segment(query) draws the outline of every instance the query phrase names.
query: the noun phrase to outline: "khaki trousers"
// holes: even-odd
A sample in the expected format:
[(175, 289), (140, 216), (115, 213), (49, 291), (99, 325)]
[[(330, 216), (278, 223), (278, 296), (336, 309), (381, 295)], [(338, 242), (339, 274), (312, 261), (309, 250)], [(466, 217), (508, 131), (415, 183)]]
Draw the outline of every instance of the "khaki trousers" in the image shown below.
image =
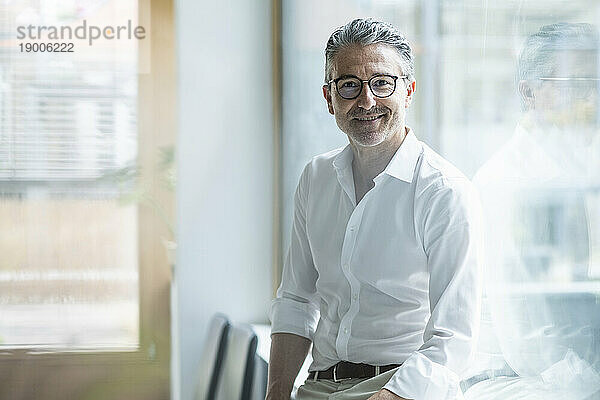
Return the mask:
[(295, 399), (298, 400), (366, 400), (371, 396), (378, 392), (390, 379), (397, 369), (396, 368), (371, 378), (360, 378), (345, 380), (337, 383), (332, 380), (320, 379), (316, 381), (308, 379), (298, 388)]

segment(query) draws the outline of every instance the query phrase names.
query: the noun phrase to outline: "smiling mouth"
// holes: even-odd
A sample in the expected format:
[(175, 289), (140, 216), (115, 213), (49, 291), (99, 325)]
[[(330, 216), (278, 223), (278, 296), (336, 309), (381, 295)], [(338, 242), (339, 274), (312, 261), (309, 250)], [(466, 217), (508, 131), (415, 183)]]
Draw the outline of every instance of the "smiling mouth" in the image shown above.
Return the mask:
[(382, 116), (383, 118), (383, 114), (375, 116), (359, 117), (354, 118), (355, 120), (362, 121), (373, 121), (381, 118)]

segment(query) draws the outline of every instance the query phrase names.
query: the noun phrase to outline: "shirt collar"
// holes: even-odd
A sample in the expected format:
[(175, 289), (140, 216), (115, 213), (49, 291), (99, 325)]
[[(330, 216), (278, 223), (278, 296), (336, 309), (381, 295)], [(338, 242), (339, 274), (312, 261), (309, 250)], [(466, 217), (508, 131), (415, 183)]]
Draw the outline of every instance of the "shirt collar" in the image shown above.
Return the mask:
[[(412, 182), (417, 162), (422, 150), (421, 144), (411, 129), (407, 127), (407, 134), (401, 145), (396, 152), (384, 170), (379, 176), (386, 174), (408, 183)], [(353, 153), (349, 144), (333, 159), (333, 166), (338, 172), (351, 167), (351, 163), (353, 159)]]

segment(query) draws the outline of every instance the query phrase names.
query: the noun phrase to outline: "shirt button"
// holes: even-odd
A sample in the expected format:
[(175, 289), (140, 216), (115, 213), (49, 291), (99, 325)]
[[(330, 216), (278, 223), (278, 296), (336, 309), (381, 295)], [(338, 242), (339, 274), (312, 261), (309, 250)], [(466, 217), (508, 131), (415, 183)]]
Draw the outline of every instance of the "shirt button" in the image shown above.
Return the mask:
[(348, 268), (348, 264), (344, 264), (343, 267), (343, 268), (347, 270)]
[(351, 226), (350, 229), (351, 232), (354, 232), (355, 228), (354, 226)]
[(348, 328), (344, 328), (344, 333), (348, 333)]
[(357, 300), (358, 299), (358, 295), (356, 294), (354, 294), (353, 297), (354, 300)]

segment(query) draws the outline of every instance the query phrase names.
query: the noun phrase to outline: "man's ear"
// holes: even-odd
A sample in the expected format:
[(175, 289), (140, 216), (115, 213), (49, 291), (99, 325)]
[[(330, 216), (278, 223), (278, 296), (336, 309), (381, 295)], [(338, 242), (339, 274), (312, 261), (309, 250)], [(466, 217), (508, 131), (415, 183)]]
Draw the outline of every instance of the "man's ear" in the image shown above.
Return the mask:
[(323, 91), (323, 95), (326, 101), (328, 106), (328, 110), (330, 114), (334, 115), (334, 111), (331, 98), (331, 94), (329, 85), (323, 85), (322, 89)]
[(414, 80), (410, 82), (406, 89), (407, 91), (407, 95), (405, 101), (405, 108), (408, 108), (411, 104), (414, 93), (416, 90), (416, 81)]
[(535, 96), (534, 91), (530, 84), (524, 80), (520, 80), (518, 86), (519, 93), (526, 110), (531, 110), (535, 108)]

